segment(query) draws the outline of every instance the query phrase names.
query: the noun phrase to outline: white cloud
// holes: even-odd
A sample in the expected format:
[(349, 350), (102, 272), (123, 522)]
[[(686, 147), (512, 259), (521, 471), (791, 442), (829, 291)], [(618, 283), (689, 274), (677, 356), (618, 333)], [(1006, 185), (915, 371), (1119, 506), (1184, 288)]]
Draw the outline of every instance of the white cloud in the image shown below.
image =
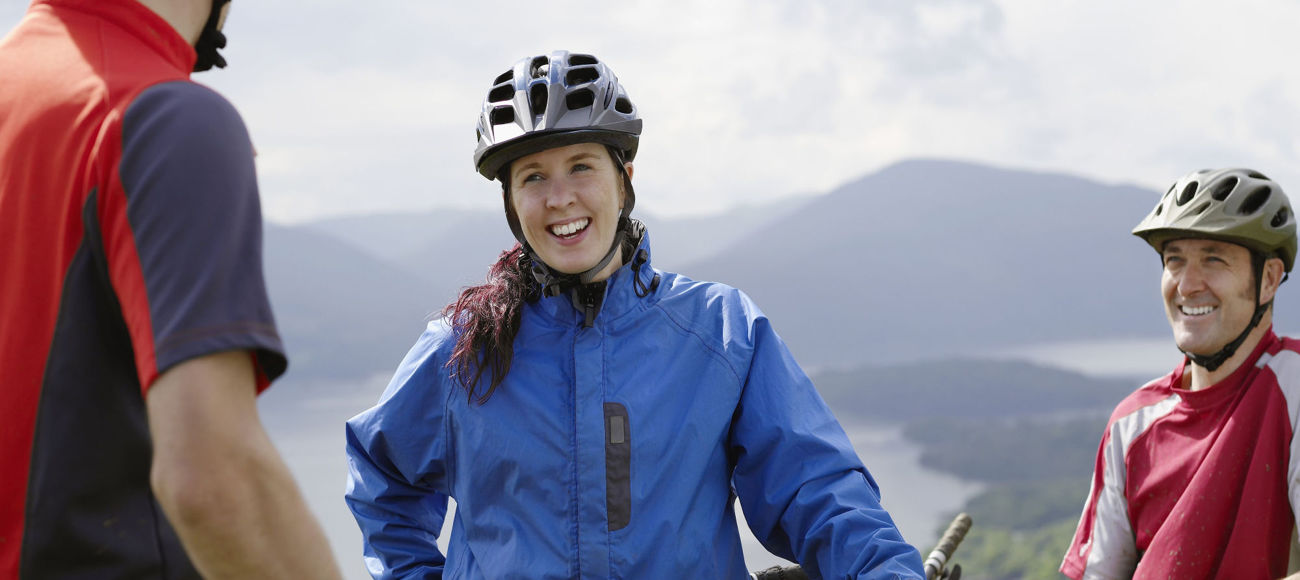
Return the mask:
[[(200, 76), (232, 99), (244, 114), (257, 143), (268, 216), (286, 222), (339, 213), (448, 205), (496, 208), (496, 188), (472, 170), (473, 126), (487, 84), (517, 59), (557, 47), (590, 52), (612, 64), (647, 120), (637, 173), (639, 206), (660, 214), (702, 213), (799, 192), (824, 191), (898, 160), (916, 156), (960, 158), (1160, 187), (1183, 173), (1202, 166), (1249, 165), (1299, 191), (1300, 80), (1289, 74), (1289, 55), (1300, 53), (1300, 38), (1289, 29), (1300, 17), (1300, 5), (1282, 0), (1153, 2), (1000, 0), (634, 1), (599, 3), (559, 0), (544, 5), (514, 0), (472, 4), (264, 0), (236, 3), (229, 24), (231, 69)], [(0, 28), (17, 21), (22, 8), (0, 7)]]

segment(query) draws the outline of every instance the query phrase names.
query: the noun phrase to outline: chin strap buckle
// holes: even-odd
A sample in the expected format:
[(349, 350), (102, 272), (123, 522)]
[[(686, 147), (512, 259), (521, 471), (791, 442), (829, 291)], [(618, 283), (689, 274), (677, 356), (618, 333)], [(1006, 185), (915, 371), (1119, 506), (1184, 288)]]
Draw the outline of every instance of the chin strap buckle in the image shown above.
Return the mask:
[(662, 279), (658, 273), (654, 273), (648, 288), (641, 278), (641, 268), (647, 263), (649, 258), (648, 253), (644, 248), (638, 250), (634, 257), (631, 265), (634, 275), (634, 289), (638, 298), (644, 298), (657, 289)]

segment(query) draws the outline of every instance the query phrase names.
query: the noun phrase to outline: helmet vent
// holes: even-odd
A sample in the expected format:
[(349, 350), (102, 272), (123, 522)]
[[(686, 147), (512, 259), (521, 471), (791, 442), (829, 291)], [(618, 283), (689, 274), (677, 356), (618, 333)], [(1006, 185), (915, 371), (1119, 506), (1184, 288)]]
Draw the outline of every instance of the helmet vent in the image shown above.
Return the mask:
[(1159, 217), (1162, 213), (1164, 205), (1163, 203), (1157, 205), (1154, 211), (1154, 215)]
[(513, 70), (508, 70), (499, 76), (494, 80), (492, 84), (496, 85), (507, 82), (513, 80)]
[(592, 106), (594, 102), (594, 93), (589, 89), (580, 89), (573, 92), (566, 96), (566, 105), (569, 110), (577, 110)]
[(507, 84), (503, 84), (492, 89), (488, 97), (489, 102), (495, 103), (509, 100), (514, 95), (514, 89), (512, 85)]
[(1211, 193), (1212, 200), (1220, 201), (1224, 201), (1238, 184), (1240, 180), (1234, 176), (1223, 181), (1217, 185)]
[(1176, 200), (1177, 205), (1182, 206), (1190, 201), (1198, 190), (1198, 182), (1193, 181), (1188, 183)]
[(620, 97), (615, 101), (614, 109), (620, 113), (629, 115), (633, 113), (633, 106), (630, 100), (625, 97)]
[(1289, 220), (1290, 215), (1287, 207), (1283, 205), (1273, 217), (1270, 223), (1271, 227), (1277, 228), (1286, 224)]
[(534, 58), (530, 64), (529, 71), (530, 78), (537, 79), (547, 77), (549, 72), (549, 58), (545, 56), (539, 56)]
[(1248, 176), (1255, 179), (1266, 180), (1270, 180), (1265, 175), (1257, 171), (1251, 170), (1247, 172)]
[(571, 54), (567, 63), (571, 66), (595, 65), (599, 62), (597, 58), (591, 55), (585, 54)]
[(592, 82), (599, 79), (599, 73), (595, 67), (581, 67), (570, 69), (566, 75), (566, 84), (571, 85), (578, 85)]
[(505, 105), (492, 110), (490, 114), (491, 125), (499, 125), (513, 123), (515, 119), (514, 108), (509, 105)]
[(1191, 211), (1186, 214), (1190, 216), (1195, 216), (1203, 214), (1207, 210), (1208, 210), (1211, 204), (1211, 203), (1207, 201), (1202, 203), (1197, 207)]
[(540, 115), (546, 111), (548, 93), (546, 84), (534, 84), (530, 90), (530, 105), (534, 115)]
[(1247, 215), (1252, 214), (1259, 210), (1268, 200), (1272, 192), (1270, 186), (1261, 186), (1251, 191), (1244, 200), (1241, 205), (1239, 211), (1239, 215)]

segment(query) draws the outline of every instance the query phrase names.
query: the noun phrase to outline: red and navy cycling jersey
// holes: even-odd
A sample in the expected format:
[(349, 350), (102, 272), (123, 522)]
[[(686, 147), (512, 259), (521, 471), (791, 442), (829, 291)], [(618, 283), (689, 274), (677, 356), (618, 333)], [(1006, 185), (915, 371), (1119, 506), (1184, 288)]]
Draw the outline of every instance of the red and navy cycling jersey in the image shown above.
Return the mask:
[(221, 351), (242, 350), (253, 353), (260, 390), (287, 367), (263, 280), (261, 253), (262, 224), (250, 136), (234, 108), (218, 94), (189, 80), (196, 53), (166, 22), (135, 0), (35, 0), (23, 20), (0, 43), (0, 390), (0, 577), (189, 578), (198, 576), (149, 489), (151, 443), (144, 400), (159, 374), (188, 359)]

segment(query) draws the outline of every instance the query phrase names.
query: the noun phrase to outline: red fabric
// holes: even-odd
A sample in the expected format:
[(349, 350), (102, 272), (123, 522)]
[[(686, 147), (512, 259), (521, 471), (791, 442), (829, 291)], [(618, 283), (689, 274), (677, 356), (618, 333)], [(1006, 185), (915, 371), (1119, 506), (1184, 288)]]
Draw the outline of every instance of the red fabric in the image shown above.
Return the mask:
[[(1134, 578), (1280, 578), (1286, 574), (1291, 536), (1295, 521), (1287, 481), (1294, 430), (1286, 396), (1273, 367), (1255, 365), (1261, 356), (1274, 357), (1284, 350), (1296, 351), (1295, 342), (1282, 342), (1270, 331), (1243, 365), (1223, 381), (1199, 392), (1179, 389), (1186, 365), (1136, 391), (1117, 408), (1101, 443), (1092, 490), (1076, 534), (1062, 566), (1062, 572), (1076, 580), (1089, 572), (1089, 555), (1109, 574), (1124, 574), (1128, 557)], [(1109, 458), (1122, 456), (1124, 481), (1123, 492), (1127, 512), (1121, 515), (1132, 531), (1122, 529), (1124, 522), (1108, 516), (1103, 493)], [(1134, 551), (1115, 550), (1103, 539), (1106, 533), (1124, 537)], [(1131, 439), (1126, 438), (1124, 420), (1143, 423)], [(1138, 416), (1144, 410), (1159, 410), (1146, 420)], [(1287, 377), (1283, 382), (1295, 385), (1300, 377)]]
[[(109, 169), (106, 190), (99, 195), (99, 219), (105, 252), (109, 262), (109, 276), (121, 304), (122, 313), (126, 321), (134, 350), (141, 388), (146, 392), (158, 375), (155, 353), (153, 325), (151, 320), (148, 295), (133, 232), (127, 217), (127, 200), (118, 172), (118, 167), (115, 162)], [(114, 110), (115, 122), (108, 128), (109, 136), (101, 145), (100, 156), (105, 159), (117, 160), (121, 158), (121, 110)]]
[[(124, 215), (125, 203), (114, 165), (122, 111), (135, 93), (152, 83), (187, 78), (195, 58), (193, 49), (161, 18), (134, 0), (35, 0), (22, 24), (0, 42), (0, 79), (24, 78), (30, 82), (5, 82), (0, 95), (0, 255), (0, 278), (5, 282), (0, 297), (0, 367), (3, 371), (3, 408), (0, 419), (0, 578), (17, 578), (32, 439), (44, 368), (58, 317), (64, 274), (83, 240), (82, 211), (88, 195), (96, 190), (103, 201), (101, 217), (112, 242), (112, 276), (128, 316), (137, 356), (147, 364), (152, 358), (147, 302)], [(145, 363), (141, 369), (142, 384), (147, 385), (157, 374)]]

